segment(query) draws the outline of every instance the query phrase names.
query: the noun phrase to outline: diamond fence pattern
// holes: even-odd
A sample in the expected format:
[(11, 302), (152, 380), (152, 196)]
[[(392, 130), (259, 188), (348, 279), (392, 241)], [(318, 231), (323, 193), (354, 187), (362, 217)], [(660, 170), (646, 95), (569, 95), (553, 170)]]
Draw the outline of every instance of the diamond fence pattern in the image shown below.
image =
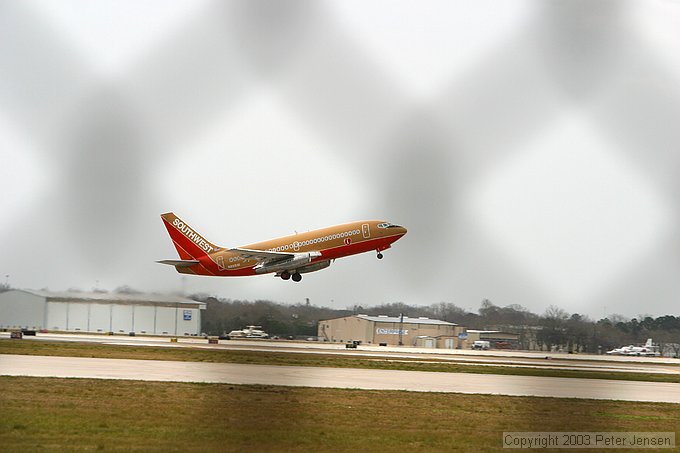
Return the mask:
[[(291, 115), (313, 132), (329, 157), (352, 161), (373, 203), (410, 228), (411, 240), (400, 244), (407, 254), (438, 265), (417, 265), (401, 278), (400, 288), (432, 285), (462, 297), (477, 298), (481, 290), (517, 303), (550, 299), (560, 287), (547, 285), (522, 262), (526, 261), (493, 237), (496, 226), (485, 225), (470, 207), (471, 193), (491, 183), (497, 169), (523, 153), (533, 142), (559, 128), (567, 115), (578, 115), (616, 158), (636, 168), (640, 183), (665, 213), (658, 218), (663, 227), (649, 229), (655, 237), (631, 256), (620, 255), (631, 263), (574, 301), (576, 309), (606, 298), (634, 305), (649, 293), (659, 301), (659, 311), (678, 295), (677, 183), (680, 104), (678, 79), (666, 62), (629, 30), (634, 3), (613, 1), (536, 2), (527, 18), (464, 71), (457, 71), (432, 97), (418, 98), (339, 16), (329, 1), (258, 1), (209, 2), (167, 32), (160, 41), (114, 77), (102, 77), (93, 65), (30, 4), (12, 0), (0, 4), (0, 122), (30, 148), (34, 159), (49, 163), (52, 189), (1, 223), (5, 237), (37, 238), (45, 233), (45, 222), (64, 234), (43, 252), (53, 257), (72, 251), (79, 267), (93, 264), (120, 273), (135, 250), (152, 235), (144, 229), (145, 214), (172, 199), (148, 187), (161, 162), (187, 149), (217, 120), (229, 132), (229, 115), (235, 117), (266, 85)], [(2, 244), (5, 256), (16, 257), (25, 252), (23, 241)], [(589, 266), (588, 256), (571, 257)], [(539, 253), (537, 260), (561, 259)], [(5, 149), (4, 155), (11, 160), (13, 151)]]

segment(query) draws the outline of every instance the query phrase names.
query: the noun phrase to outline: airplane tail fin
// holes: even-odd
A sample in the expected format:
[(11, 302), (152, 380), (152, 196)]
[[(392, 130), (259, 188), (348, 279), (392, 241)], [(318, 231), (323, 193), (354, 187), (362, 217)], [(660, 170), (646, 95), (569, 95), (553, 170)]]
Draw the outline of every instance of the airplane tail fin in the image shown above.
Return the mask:
[(653, 345), (652, 339), (650, 338), (648, 339), (647, 340), (647, 341), (645, 345), (645, 347), (652, 347)]
[(188, 263), (213, 252), (220, 250), (221, 248), (208, 241), (173, 213), (171, 212), (160, 215), (177, 251), (181, 259)]

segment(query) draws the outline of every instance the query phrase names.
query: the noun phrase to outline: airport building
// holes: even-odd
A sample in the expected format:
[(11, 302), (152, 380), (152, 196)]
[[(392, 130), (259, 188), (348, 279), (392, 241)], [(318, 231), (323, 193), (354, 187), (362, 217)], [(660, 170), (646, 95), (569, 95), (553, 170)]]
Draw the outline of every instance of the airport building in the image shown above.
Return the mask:
[(467, 330), (468, 337), (467, 338), (467, 342), (470, 346), (476, 341), (488, 341), (491, 348), (496, 349), (520, 349), (519, 340), (519, 335), (515, 333), (505, 332), (494, 330)]
[(24, 290), (10, 290), (0, 294), (0, 328), (22, 328), (34, 330), (66, 331), (70, 332), (129, 333), (165, 335), (199, 335), (201, 327), (201, 310), (206, 309), (206, 304), (182, 297), (153, 294), (142, 294), (59, 292)]
[(419, 347), (456, 349), (462, 347), (465, 335), (465, 328), (449, 322), (421, 317), (417, 318), (381, 316), (355, 315), (332, 319), (319, 321), (318, 328), (318, 336), (321, 341), (338, 342), (343, 343), (357, 341), (366, 344), (373, 344), (390, 346), (399, 344)]

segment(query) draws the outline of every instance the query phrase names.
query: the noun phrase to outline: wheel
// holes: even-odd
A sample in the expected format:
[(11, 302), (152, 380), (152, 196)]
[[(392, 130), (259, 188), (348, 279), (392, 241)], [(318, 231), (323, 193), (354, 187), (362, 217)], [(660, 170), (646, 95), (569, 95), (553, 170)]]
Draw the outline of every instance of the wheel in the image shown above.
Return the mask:
[(383, 254), (379, 252), (378, 251), (377, 257), (378, 259), (382, 259), (383, 258)]
[(291, 275), (288, 271), (283, 271), (280, 275), (280, 276), (283, 280), (287, 280), (290, 279)]
[(298, 282), (302, 280), (302, 275), (298, 273), (294, 273), (293, 275), (292, 273), (292, 280), (296, 282)]

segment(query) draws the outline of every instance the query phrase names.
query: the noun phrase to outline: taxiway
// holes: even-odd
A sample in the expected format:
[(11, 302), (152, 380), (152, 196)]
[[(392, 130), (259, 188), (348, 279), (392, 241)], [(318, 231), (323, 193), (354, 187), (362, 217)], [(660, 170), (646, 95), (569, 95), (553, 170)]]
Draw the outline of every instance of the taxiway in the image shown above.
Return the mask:
[[(220, 350), (236, 350), (301, 354), (315, 354), (359, 357), (379, 361), (399, 361), (440, 362), (495, 367), (535, 368), (559, 370), (640, 373), (655, 374), (680, 375), (680, 359), (656, 357), (607, 356), (603, 355), (535, 352), (507, 350), (491, 350), (487, 351), (452, 349), (435, 349), (404, 347), (384, 347), (373, 345), (360, 345), (358, 349), (345, 349), (345, 344), (307, 341), (300, 342), (280, 340), (219, 340), (219, 344), (207, 344), (207, 339), (195, 337), (179, 337), (176, 343), (166, 337), (72, 334), (44, 334), (38, 333), (36, 337), (24, 337), (24, 341), (40, 340), (96, 343), (123, 346), (137, 346), (175, 348), (190, 348)], [(0, 333), (0, 339), (9, 337), (9, 333)]]

